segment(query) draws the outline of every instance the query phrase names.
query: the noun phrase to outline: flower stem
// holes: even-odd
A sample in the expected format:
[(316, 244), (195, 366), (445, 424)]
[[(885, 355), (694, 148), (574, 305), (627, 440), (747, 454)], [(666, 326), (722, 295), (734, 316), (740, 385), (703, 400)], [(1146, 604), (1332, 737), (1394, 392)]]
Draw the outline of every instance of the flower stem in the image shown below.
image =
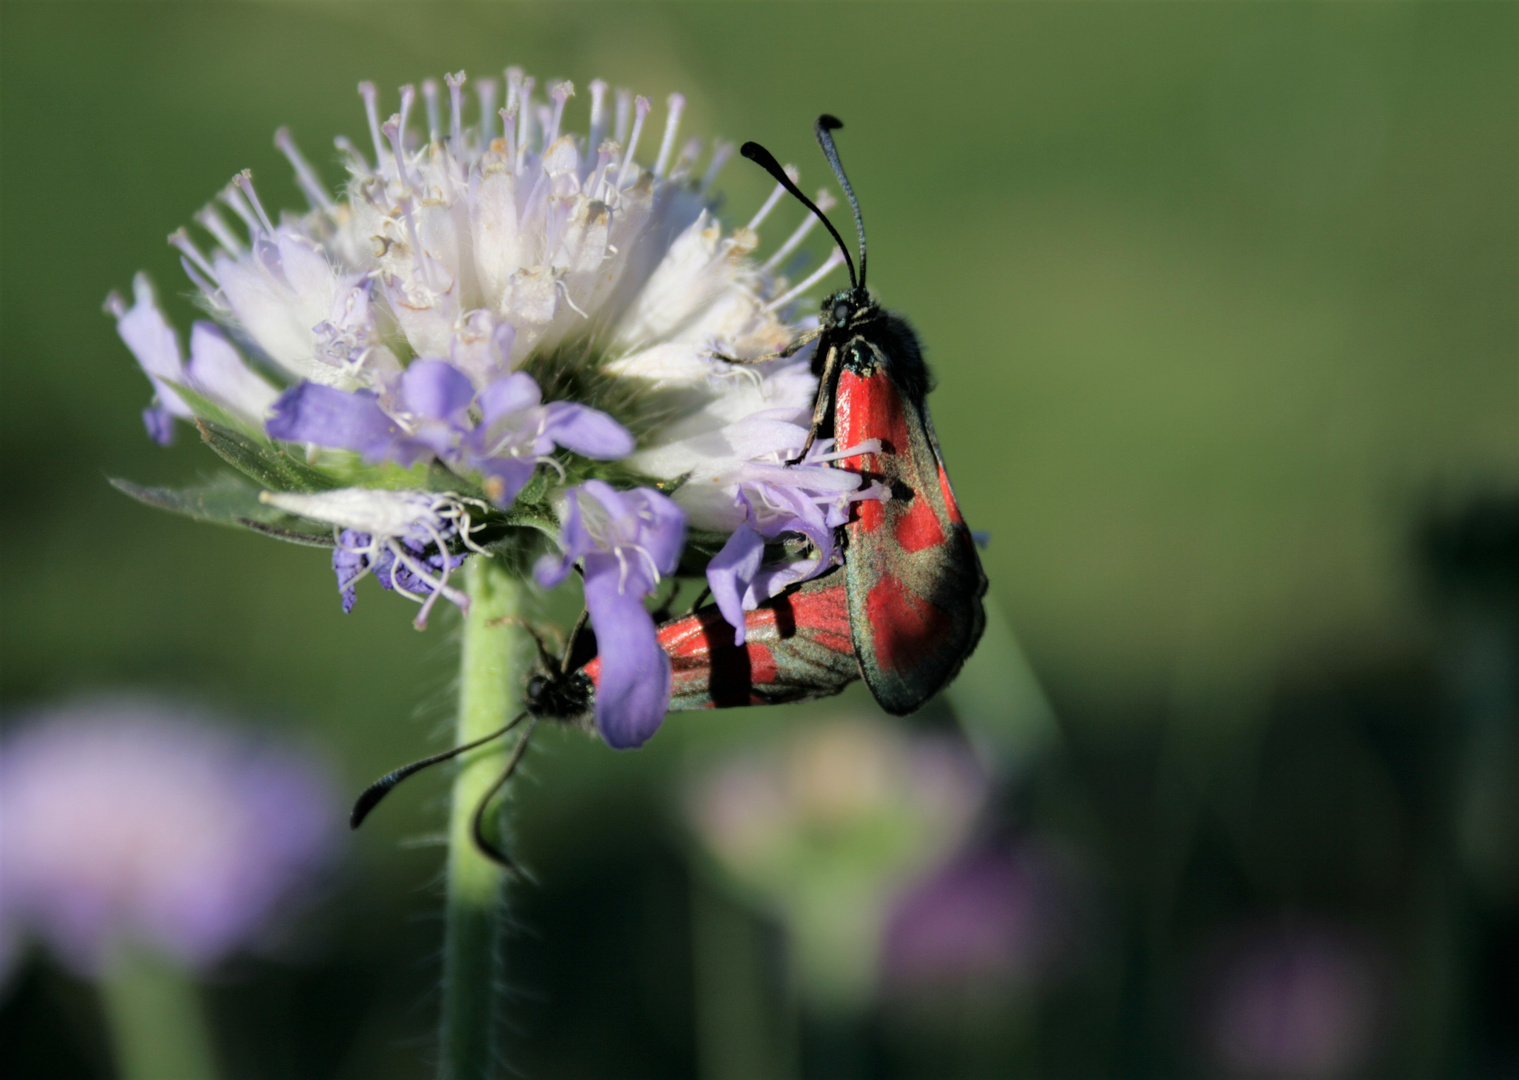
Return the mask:
[[(506, 872), (480, 852), (473, 841), (472, 820), (479, 801), (503, 771), (512, 743), (509, 739), (492, 742), (462, 758), (453, 786), (449, 842), (440, 1046), (441, 1080), (487, 1080), (496, 1073), (501, 998), (504, 989), (503, 958)], [(475, 740), (499, 728), (519, 710), (529, 655), (526, 637), (516, 619), (520, 617), (525, 594), (524, 585), (510, 575), (501, 558), (471, 557), (464, 568), (471, 604), (464, 623), (456, 745)]]
[(118, 1074), (124, 1080), (161, 1080), (166, 1077), (192, 1077), (213, 1080), (217, 1075), (198, 991), (189, 973), (165, 959), (143, 951), (125, 947), (113, 957), (99, 980), (101, 998), (112, 1035)]

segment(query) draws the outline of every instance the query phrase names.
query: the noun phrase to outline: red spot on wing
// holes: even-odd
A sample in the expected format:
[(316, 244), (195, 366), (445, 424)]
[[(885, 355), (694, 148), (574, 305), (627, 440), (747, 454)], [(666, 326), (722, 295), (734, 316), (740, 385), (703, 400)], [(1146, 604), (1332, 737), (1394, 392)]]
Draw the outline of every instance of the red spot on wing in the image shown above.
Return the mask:
[(917, 552), (940, 545), (946, 538), (933, 508), (926, 499), (914, 497), (911, 501), (908, 511), (897, 519), (893, 533), (896, 542), (907, 552)]
[(898, 578), (886, 576), (870, 589), (866, 605), (872, 633), (872, 644), (878, 664), (887, 671), (898, 672), (912, 670), (924, 656), (934, 651), (950, 633), (951, 619), (950, 614), (908, 591)]
[(941, 460), (938, 464), (938, 475), (943, 497), (952, 524), (963, 526), (965, 523), (952, 490), (945, 470)]
[[(865, 377), (847, 370), (840, 373), (836, 397), (835, 434), (837, 448), (844, 449), (870, 439), (881, 440), (880, 454), (858, 455), (842, 460), (841, 467), (869, 474), (892, 476), (899, 471), (890, 458), (910, 448), (908, 404), (883, 369)], [(857, 504), (857, 527), (864, 532), (872, 532), (886, 521), (885, 503), (875, 500), (867, 500)]]

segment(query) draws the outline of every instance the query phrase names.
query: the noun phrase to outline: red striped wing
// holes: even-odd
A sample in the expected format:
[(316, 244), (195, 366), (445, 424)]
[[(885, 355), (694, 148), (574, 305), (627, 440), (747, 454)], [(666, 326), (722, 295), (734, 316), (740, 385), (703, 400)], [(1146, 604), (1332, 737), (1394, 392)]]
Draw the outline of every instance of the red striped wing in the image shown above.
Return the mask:
[(836, 390), (834, 431), (838, 446), (844, 449), (868, 439), (881, 439), (882, 451), (844, 459), (839, 465), (884, 481), (893, 491), (889, 501), (861, 501), (848, 525), (845, 564), (849, 611), (855, 650), (865, 680), (882, 708), (900, 716), (916, 710), (955, 676), (981, 636), (985, 619), (981, 599), (988, 587), (976, 550), (951, 490), (924, 403), (910, 400), (891, 382), (889, 362), (875, 345), (859, 337), (847, 347), (871, 354), (841, 367)]
[[(659, 625), (659, 641), (671, 660), (673, 683), (669, 712), (790, 703), (835, 695), (860, 676), (851, 640), (843, 574), (837, 571), (768, 601), (746, 615), (746, 644), (734, 646), (732, 628), (713, 605)], [(592, 660), (582, 669), (594, 684), (599, 681), (600, 659)]]

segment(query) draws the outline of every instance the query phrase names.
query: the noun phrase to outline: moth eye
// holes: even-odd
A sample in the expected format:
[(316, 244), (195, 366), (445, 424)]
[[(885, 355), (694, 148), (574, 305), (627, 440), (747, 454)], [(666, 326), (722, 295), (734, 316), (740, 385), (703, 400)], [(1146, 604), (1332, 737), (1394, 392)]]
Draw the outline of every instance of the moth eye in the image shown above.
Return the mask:
[(527, 695), (530, 700), (535, 700), (540, 697), (547, 683), (547, 679), (540, 675), (535, 675), (529, 681), (527, 687)]
[(847, 304), (840, 302), (834, 306), (832, 314), (834, 321), (838, 323), (845, 322), (849, 314), (849, 309)]

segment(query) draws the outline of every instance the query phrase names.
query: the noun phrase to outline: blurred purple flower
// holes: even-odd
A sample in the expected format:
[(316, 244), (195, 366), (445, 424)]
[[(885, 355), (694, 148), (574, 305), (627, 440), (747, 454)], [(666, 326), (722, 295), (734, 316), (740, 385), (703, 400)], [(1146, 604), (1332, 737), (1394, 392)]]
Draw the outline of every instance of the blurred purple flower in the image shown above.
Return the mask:
[(0, 932), (7, 936), (38, 935), (71, 968), (84, 975), (96, 974), (120, 945), (149, 946), (193, 967), (205, 968), (261, 936), (281, 907), (320, 872), (333, 854), (335, 810), (325, 777), (312, 761), (291, 751), (274, 749), (211, 726), (188, 712), (132, 701), (105, 699), (68, 706), (23, 722), (0, 743), (0, 818), (4, 823), (4, 859), (0, 866)]
[(561, 557), (543, 556), (536, 568), (537, 581), (546, 588), (562, 582), (577, 561), (583, 567), (585, 600), (603, 662), (595, 705), (597, 727), (607, 744), (618, 749), (638, 747), (655, 733), (664, 717), (671, 693), (671, 662), (658, 643), (654, 622), (643, 602), (662, 577), (675, 571), (685, 539), (685, 514), (672, 500), (649, 487), (620, 492), (604, 482), (593, 480), (569, 491), (562, 516)]
[(1255, 926), (1237, 932), (1218, 947), (1200, 989), (1198, 1013), (1206, 1055), (1221, 1076), (1244, 1078), (1271, 1077), (1298, 1080), (1329, 1080), (1354, 1074), (1368, 1062), (1375, 1050), (1384, 995), (1380, 973), (1370, 950), (1347, 933), (1323, 924)]
[(898, 992), (931, 991), (966, 985), (981, 989), (1026, 985), (1045, 975), (1069, 947), (1074, 895), (1066, 873), (1050, 851), (1026, 840), (1010, 847), (989, 847), (964, 853), (907, 888), (897, 899), (887, 919), (882, 940), (882, 977), (887, 990)]

